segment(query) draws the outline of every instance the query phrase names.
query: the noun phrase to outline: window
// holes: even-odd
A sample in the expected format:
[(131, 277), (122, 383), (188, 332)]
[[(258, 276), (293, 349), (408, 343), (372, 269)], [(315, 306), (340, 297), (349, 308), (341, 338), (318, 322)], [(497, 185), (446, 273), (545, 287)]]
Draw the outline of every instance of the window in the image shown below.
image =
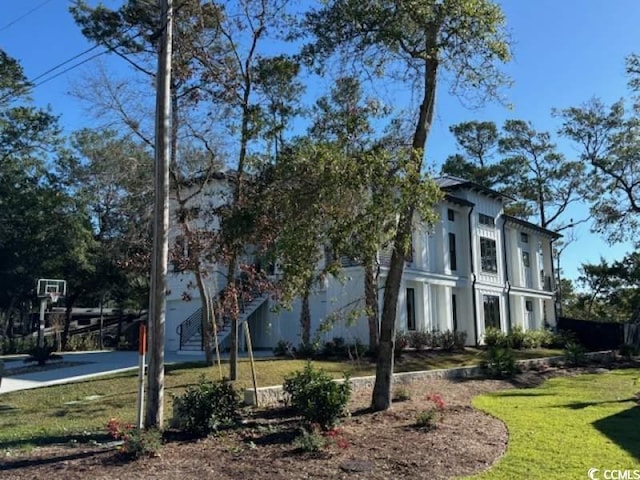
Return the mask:
[(453, 331), (456, 332), (458, 331), (457, 316), (457, 303), (456, 294), (452, 294), (451, 299), (452, 305), (451, 303), (452, 311), (452, 321)]
[(412, 288), (406, 288), (406, 298), (407, 320), (407, 330), (414, 331), (416, 330), (416, 325), (415, 302), (415, 290)]
[(529, 268), (530, 266), (530, 256), (529, 252), (525, 251), (522, 252), (523, 265), (525, 268)]
[(495, 296), (485, 295), (483, 298), (483, 306), (485, 329), (490, 328), (495, 328), (500, 329), (500, 314), (499, 297)]
[(449, 258), (450, 268), (453, 272), (457, 270), (456, 243), (456, 238), (454, 233), (448, 233), (449, 241)]
[(448, 209), (447, 212), (447, 216), (449, 221), (455, 221), (455, 211), (451, 209)]
[(496, 244), (495, 240), (484, 237), (480, 237), (481, 268), (483, 272), (497, 273), (497, 257)]
[(491, 226), (495, 226), (495, 221), (494, 217), (480, 213), (479, 216), (479, 223), (482, 225)]
[(521, 243), (527, 243), (529, 242), (529, 238), (527, 233), (522, 232), (520, 233)]
[(533, 312), (533, 302), (530, 300), (526, 300), (525, 303), (525, 308), (527, 312)]

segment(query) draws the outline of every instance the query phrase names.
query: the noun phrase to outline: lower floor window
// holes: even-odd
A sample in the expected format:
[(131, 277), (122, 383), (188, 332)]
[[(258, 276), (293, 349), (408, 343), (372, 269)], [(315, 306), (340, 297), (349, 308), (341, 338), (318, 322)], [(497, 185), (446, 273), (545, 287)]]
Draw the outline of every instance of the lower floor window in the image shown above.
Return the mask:
[(495, 328), (500, 329), (500, 313), (499, 298), (498, 296), (484, 295), (483, 298), (483, 306), (485, 329), (490, 328)]

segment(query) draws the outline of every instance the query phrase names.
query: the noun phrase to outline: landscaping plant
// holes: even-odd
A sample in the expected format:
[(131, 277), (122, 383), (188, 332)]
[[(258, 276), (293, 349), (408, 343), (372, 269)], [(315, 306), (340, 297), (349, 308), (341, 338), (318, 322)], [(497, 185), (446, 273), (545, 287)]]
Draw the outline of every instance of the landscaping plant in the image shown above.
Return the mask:
[(171, 426), (197, 436), (205, 436), (223, 429), (236, 426), (241, 419), (240, 415), (241, 403), (239, 395), (231, 383), (224, 381), (206, 381), (203, 375), (196, 386), (189, 386), (183, 395), (174, 397), (173, 404), (173, 417), (171, 421)]
[(138, 429), (129, 423), (122, 425), (118, 419), (112, 417), (107, 424), (107, 430), (109, 435), (116, 440), (122, 440), (122, 444), (119, 450), (126, 456), (134, 458), (158, 456), (162, 445), (162, 435), (160, 431), (156, 429)]
[(487, 347), (496, 347), (494, 346), (506, 347), (508, 343), (508, 339), (506, 334), (500, 330), (494, 327), (490, 327), (486, 329), (484, 336), (484, 342)]
[(32, 362), (36, 362), (40, 366), (44, 366), (47, 362), (57, 360), (62, 360), (63, 357), (54, 353), (54, 347), (46, 345), (42, 346), (35, 346), (29, 350), (29, 356), (23, 361), (26, 363)]
[(340, 418), (348, 414), (347, 406), (351, 393), (351, 389), (348, 375), (343, 382), (339, 383), (334, 381), (331, 376), (321, 370), (317, 370), (312, 367), (311, 362), (308, 362), (304, 369), (284, 379), (283, 390), (289, 395), (291, 404), (303, 417), (307, 424), (317, 424), (325, 431), (335, 426)]
[(442, 421), (444, 415), (445, 403), (440, 394), (429, 394), (426, 398), (428, 404), (427, 408), (418, 413), (416, 417), (416, 425), (418, 428), (430, 430), (436, 427), (438, 423)]
[(586, 359), (586, 352), (585, 348), (576, 341), (569, 341), (565, 346), (565, 358), (567, 362), (570, 366), (577, 367), (584, 364)]
[(494, 345), (489, 347), (485, 355), (485, 358), (481, 365), (490, 377), (501, 378), (510, 377), (514, 375), (518, 370), (515, 357), (512, 349), (507, 346)]

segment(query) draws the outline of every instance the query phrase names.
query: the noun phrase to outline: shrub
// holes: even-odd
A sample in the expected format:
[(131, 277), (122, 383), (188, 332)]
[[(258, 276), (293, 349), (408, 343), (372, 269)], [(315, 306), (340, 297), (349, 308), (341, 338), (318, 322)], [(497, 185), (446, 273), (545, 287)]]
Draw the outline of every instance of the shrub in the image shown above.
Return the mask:
[(555, 348), (565, 348), (568, 343), (573, 343), (577, 342), (576, 337), (574, 332), (566, 330), (560, 330), (552, 335), (552, 341), (551, 345)]
[(507, 346), (499, 346), (495, 345), (490, 347), (489, 347), (485, 355), (485, 358), (481, 364), (482, 368), (484, 368), (489, 376), (498, 378), (511, 377), (518, 371), (515, 358), (512, 349)]
[(640, 348), (633, 344), (624, 344), (619, 347), (618, 351), (619, 355), (623, 357), (630, 361), (633, 356), (637, 356), (640, 352)]
[(518, 349), (523, 349), (525, 345), (525, 333), (522, 327), (518, 325), (512, 327), (511, 332), (507, 336), (507, 340), (511, 348)]
[(28, 352), (29, 356), (24, 360), (25, 363), (36, 362), (39, 366), (43, 366), (49, 361), (58, 360), (62, 360), (63, 357), (54, 353), (54, 348), (45, 344), (43, 347), (38, 346), (34, 347)]
[(356, 341), (352, 344), (347, 344), (345, 347), (345, 351), (348, 358), (353, 359), (358, 359), (366, 355), (368, 350), (368, 347), (356, 339)]
[(297, 354), (300, 358), (311, 359), (315, 358), (318, 354), (318, 344), (311, 342), (306, 344), (302, 343), (295, 350)]
[(214, 382), (205, 380), (203, 375), (197, 385), (189, 386), (183, 395), (174, 397), (173, 404), (173, 417), (171, 421), (172, 426), (196, 436), (205, 436), (223, 429), (235, 426), (239, 423), (241, 403), (238, 393), (229, 382), (225, 381)]
[(586, 351), (584, 347), (575, 341), (569, 341), (565, 346), (565, 359), (569, 365), (576, 367), (581, 365), (585, 363), (586, 357)]
[(399, 356), (402, 352), (408, 348), (409, 344), (409, 337), (407, 333), (401, 332), (397, 332), (396, 334), (395, 347), (394, 351), (396, 356)]
[(423, 350), (426, 348), (431, 347), (432, 341), (432, 337), (430, 333), (423, 331), (412, 331), (407, 333), (407, 338), (409, 346), (417, 350)]
[(435, 348), (441, 348), (442, 346), (442, 334), (437, 330), (433, 330), (431, 333), (432, 343), (432, 347)]
[(487, 347), (493, 347), (497, 346), (504, 347), (508, 346), (508, 340), (506, 334), (499, 329), (492, 327), (486, 329), (484, 336), (484, 342)]
[(276, 356), (290, 356), (295, 359), (295, 348), (292, 343), (281, 339), (273, 349), (273, 354)]
[(283, 390), (290, 396), (292, 405), (303, 417), (308, 424), (317, 424), (323, 429), (328, 429), (336, 425), (341, 417), (347, 414), (347, 406), (351, 393), (351, 389), (348, 376), (344, 376), (346, 380), (342, 383), (335, 382), (328, 374), (321, 370), (315, 370), (309, 361), (304, 369), (284, 379)]
[(136, 428), (131, 424), (122, 425), (117, 419), (113, 418), (107, 424), (107, 431), (114, 439), (123, 441), (120, 451), (126, 455), (135, 458), (157, 456), (161, 450), (162, 442), (162, 435), (160, 431), (156, 429), (150, 429), (146, 430)]
[(456, 345), (455, 339), (455, 335), (451, 330), (446, 330), (440, 334), (440, 345), (443, 350), (448, 351), (453, 350)]
[(302, 428), (300, 434), (295, 438), (293, 443), (294, 447), (300, 451), (307, 452), (317, 452), (327, 447), (330, 441), (322, 434), (317, 426), (311, 426), (308, 428)]
[(454, 334), (454, 347), (457, 349), (464, 349), (464, 348), (466, 344), (467, 337), (467, 333), (463, 331), (455, 331)]
[(88, 334), (90, 335), (74, 335), (69, 337), (66, 344), (65, 349), (67, 351), (82, 351), (97, 350), (99, 347), (99, 340), (97, 335)]
[(419, 412), (416, 416), (416, 427), (424, 429), (431, 429), (435, 428), (438, 422), (442, 421), (444, 415), (445, 403), (441, 396), (438, 394), (429, 394), (426, 398), (428, 405), (426, 409)]
[(393, 396), (392, 401), (399, 402), (407, 401), (411, 399), (411, 396), (408, 390), (404, 388), (400, 388), (396, 389)]

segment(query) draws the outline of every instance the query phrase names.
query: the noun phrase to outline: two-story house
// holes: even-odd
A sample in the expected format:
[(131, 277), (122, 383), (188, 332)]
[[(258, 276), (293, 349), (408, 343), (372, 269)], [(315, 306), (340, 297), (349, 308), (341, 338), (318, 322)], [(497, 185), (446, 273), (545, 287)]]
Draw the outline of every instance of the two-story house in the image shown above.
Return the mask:
[[(556, 324), (552, 244), (560, 235), (504, 213), (504, 207), (511, 199), (495, 191), (462, 179), (447, 176), (437, 179), (446, 197), (436, 206), (441, 219), (433, 228), (427, 228), (416, 221), (413, 229), (411, 254), (405, 265), (398, 306), (397, 329), (407, 331), (416, 330), (465, 331), (468, 345), (480, 344), (487, 327), (495, 327), (507, 332), (517, 324), (526, 331)], [(368, 342), (368, 325), (364, 316), (351, 323), (341, 319), (351, 310), (364, 308), (364, 272), (362, 267), (347, 261), (345, 265), (345, 279), (328, 278), (315, 287), (309, 300), (313, 333), (326, 319), (333, 319), (332, 328), (323, 333), (323, 338), (342, 337), (348, 341)], [(249, 323), (254, 348), (273, 348), (281, 339), (297, 345), (300, 341), (300, 301), (295, 302), (291, 310), (274, 310), (268, 295), (261, 295), (245, 307), (240, 319)], [(188, 274), (171, 274), (167, 304), (167, 349), (175, 351), (200, 348), (200, 337), (197, 331), (200, 303), (197, 294), (192, 288), (186, 297), (184, 288), (193, 283)], [(379, 254), (379, 301), (382, 302), (384, 284), (390, 255), (384, 251)], [(229, 180), (220, 175), (214, 182), (213, 191), (229, 191)], [(214, 292), (224, 287), (224, 279), (214, 274), (211, 288)], [(222, 200), (225, 195), (217, 194), (211, 196)]]

